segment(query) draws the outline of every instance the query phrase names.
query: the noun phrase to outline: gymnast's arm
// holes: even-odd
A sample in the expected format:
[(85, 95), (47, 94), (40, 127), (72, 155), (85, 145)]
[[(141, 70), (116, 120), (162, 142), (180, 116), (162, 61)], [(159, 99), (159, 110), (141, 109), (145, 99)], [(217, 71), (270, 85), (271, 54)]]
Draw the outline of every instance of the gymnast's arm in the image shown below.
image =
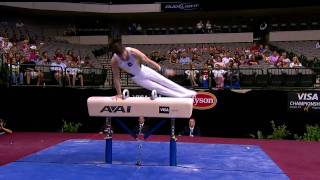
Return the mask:
[(111, 60), (111, 64), (113, 76), (114, 86), (116, 90), (117, 94), (117, 96), (121, 96), (122, 93), (121, 92), (120, 77), (119, 75), (120, 73), (118, 65), (118, 63), (113, 57)]
[[(158, 71), (162, 71), (162, 67), (157, 63), (147, 57), (145, 54), (138, 50), (134, 48), (132, 48), (131, 51), (136, 58), (140, 59), (145, 63), (151, 66)], [(166, 69), (163, 73), (165, 74), (163, 75), (169, 76), (173, 76), (175, 74), (173, 70), (169, 69)]]

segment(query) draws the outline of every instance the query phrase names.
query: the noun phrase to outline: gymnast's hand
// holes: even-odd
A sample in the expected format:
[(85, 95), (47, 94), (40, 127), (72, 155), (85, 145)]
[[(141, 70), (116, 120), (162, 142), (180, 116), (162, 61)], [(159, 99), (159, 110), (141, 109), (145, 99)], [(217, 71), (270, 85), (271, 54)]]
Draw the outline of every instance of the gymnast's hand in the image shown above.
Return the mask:
[(120, 94), (114, 96), (113, 95), (112, 100), (115, 100), (122, 99), (122, 94), (118, 95)]

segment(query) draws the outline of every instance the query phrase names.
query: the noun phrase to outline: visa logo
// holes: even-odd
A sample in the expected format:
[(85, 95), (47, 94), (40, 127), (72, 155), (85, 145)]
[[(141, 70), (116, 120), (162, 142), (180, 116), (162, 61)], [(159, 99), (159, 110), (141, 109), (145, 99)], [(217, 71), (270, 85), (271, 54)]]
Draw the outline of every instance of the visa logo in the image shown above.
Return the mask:
[(169, 114), (170, 110), (170, 107), (166, 107), (160, 106), (159, 109), (159, 113), (164, 113)]
[(299, 101), (300, 100), (318, 100), (318, 96), (317, 93), (297, 93)]

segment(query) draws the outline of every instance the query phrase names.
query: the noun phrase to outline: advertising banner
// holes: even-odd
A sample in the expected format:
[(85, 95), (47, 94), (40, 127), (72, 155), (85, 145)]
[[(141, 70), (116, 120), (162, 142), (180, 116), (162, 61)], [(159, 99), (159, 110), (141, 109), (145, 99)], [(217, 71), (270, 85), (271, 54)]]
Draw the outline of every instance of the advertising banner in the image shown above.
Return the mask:
[(303, 92), (289, 92), (288, 95), (288, 110), (290, 111), (294, 111), (315, 112), (320, 112), (320, 103), (319, 98), (320, 92), (310, 91), (307, 91)]
[(188, 2), (178, 2), (174, 3), (161, 3), (161, 11), (164, 12), (171, 12), (188, 11), (197, 11), (202, 10), (200, 3)]

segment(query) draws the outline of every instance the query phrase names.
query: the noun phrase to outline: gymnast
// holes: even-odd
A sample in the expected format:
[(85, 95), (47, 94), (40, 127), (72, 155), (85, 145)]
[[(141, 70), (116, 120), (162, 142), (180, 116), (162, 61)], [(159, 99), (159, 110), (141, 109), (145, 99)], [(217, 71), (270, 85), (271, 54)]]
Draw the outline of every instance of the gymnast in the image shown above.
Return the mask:
[[(119, 41), (115, 41), (110, 44), (111, 49), (114, 54), (111, 60), (111, 64), (113, 75), (114, 85), (117, 93), (116, 97), (122, 97), (121, 89), (119, 71), (121, 69), (129, 74), (134, 82), (139, 85), (149, 90), (156, 90), (158, 94), (170, 97), (176, 97), (183, 98), (194, 97), (196, 94), (196, 92), (185, 88), (170, 80), (165, 77), (174, 76), (175, 74), (174, 70), (162, 67), (157, 63), (148, 58), (146, 55), (137, 49), (129, 47), (124, 47)], [(142, 64), (144, 64), (152, 67), (158, 71), (156, 71)]]

